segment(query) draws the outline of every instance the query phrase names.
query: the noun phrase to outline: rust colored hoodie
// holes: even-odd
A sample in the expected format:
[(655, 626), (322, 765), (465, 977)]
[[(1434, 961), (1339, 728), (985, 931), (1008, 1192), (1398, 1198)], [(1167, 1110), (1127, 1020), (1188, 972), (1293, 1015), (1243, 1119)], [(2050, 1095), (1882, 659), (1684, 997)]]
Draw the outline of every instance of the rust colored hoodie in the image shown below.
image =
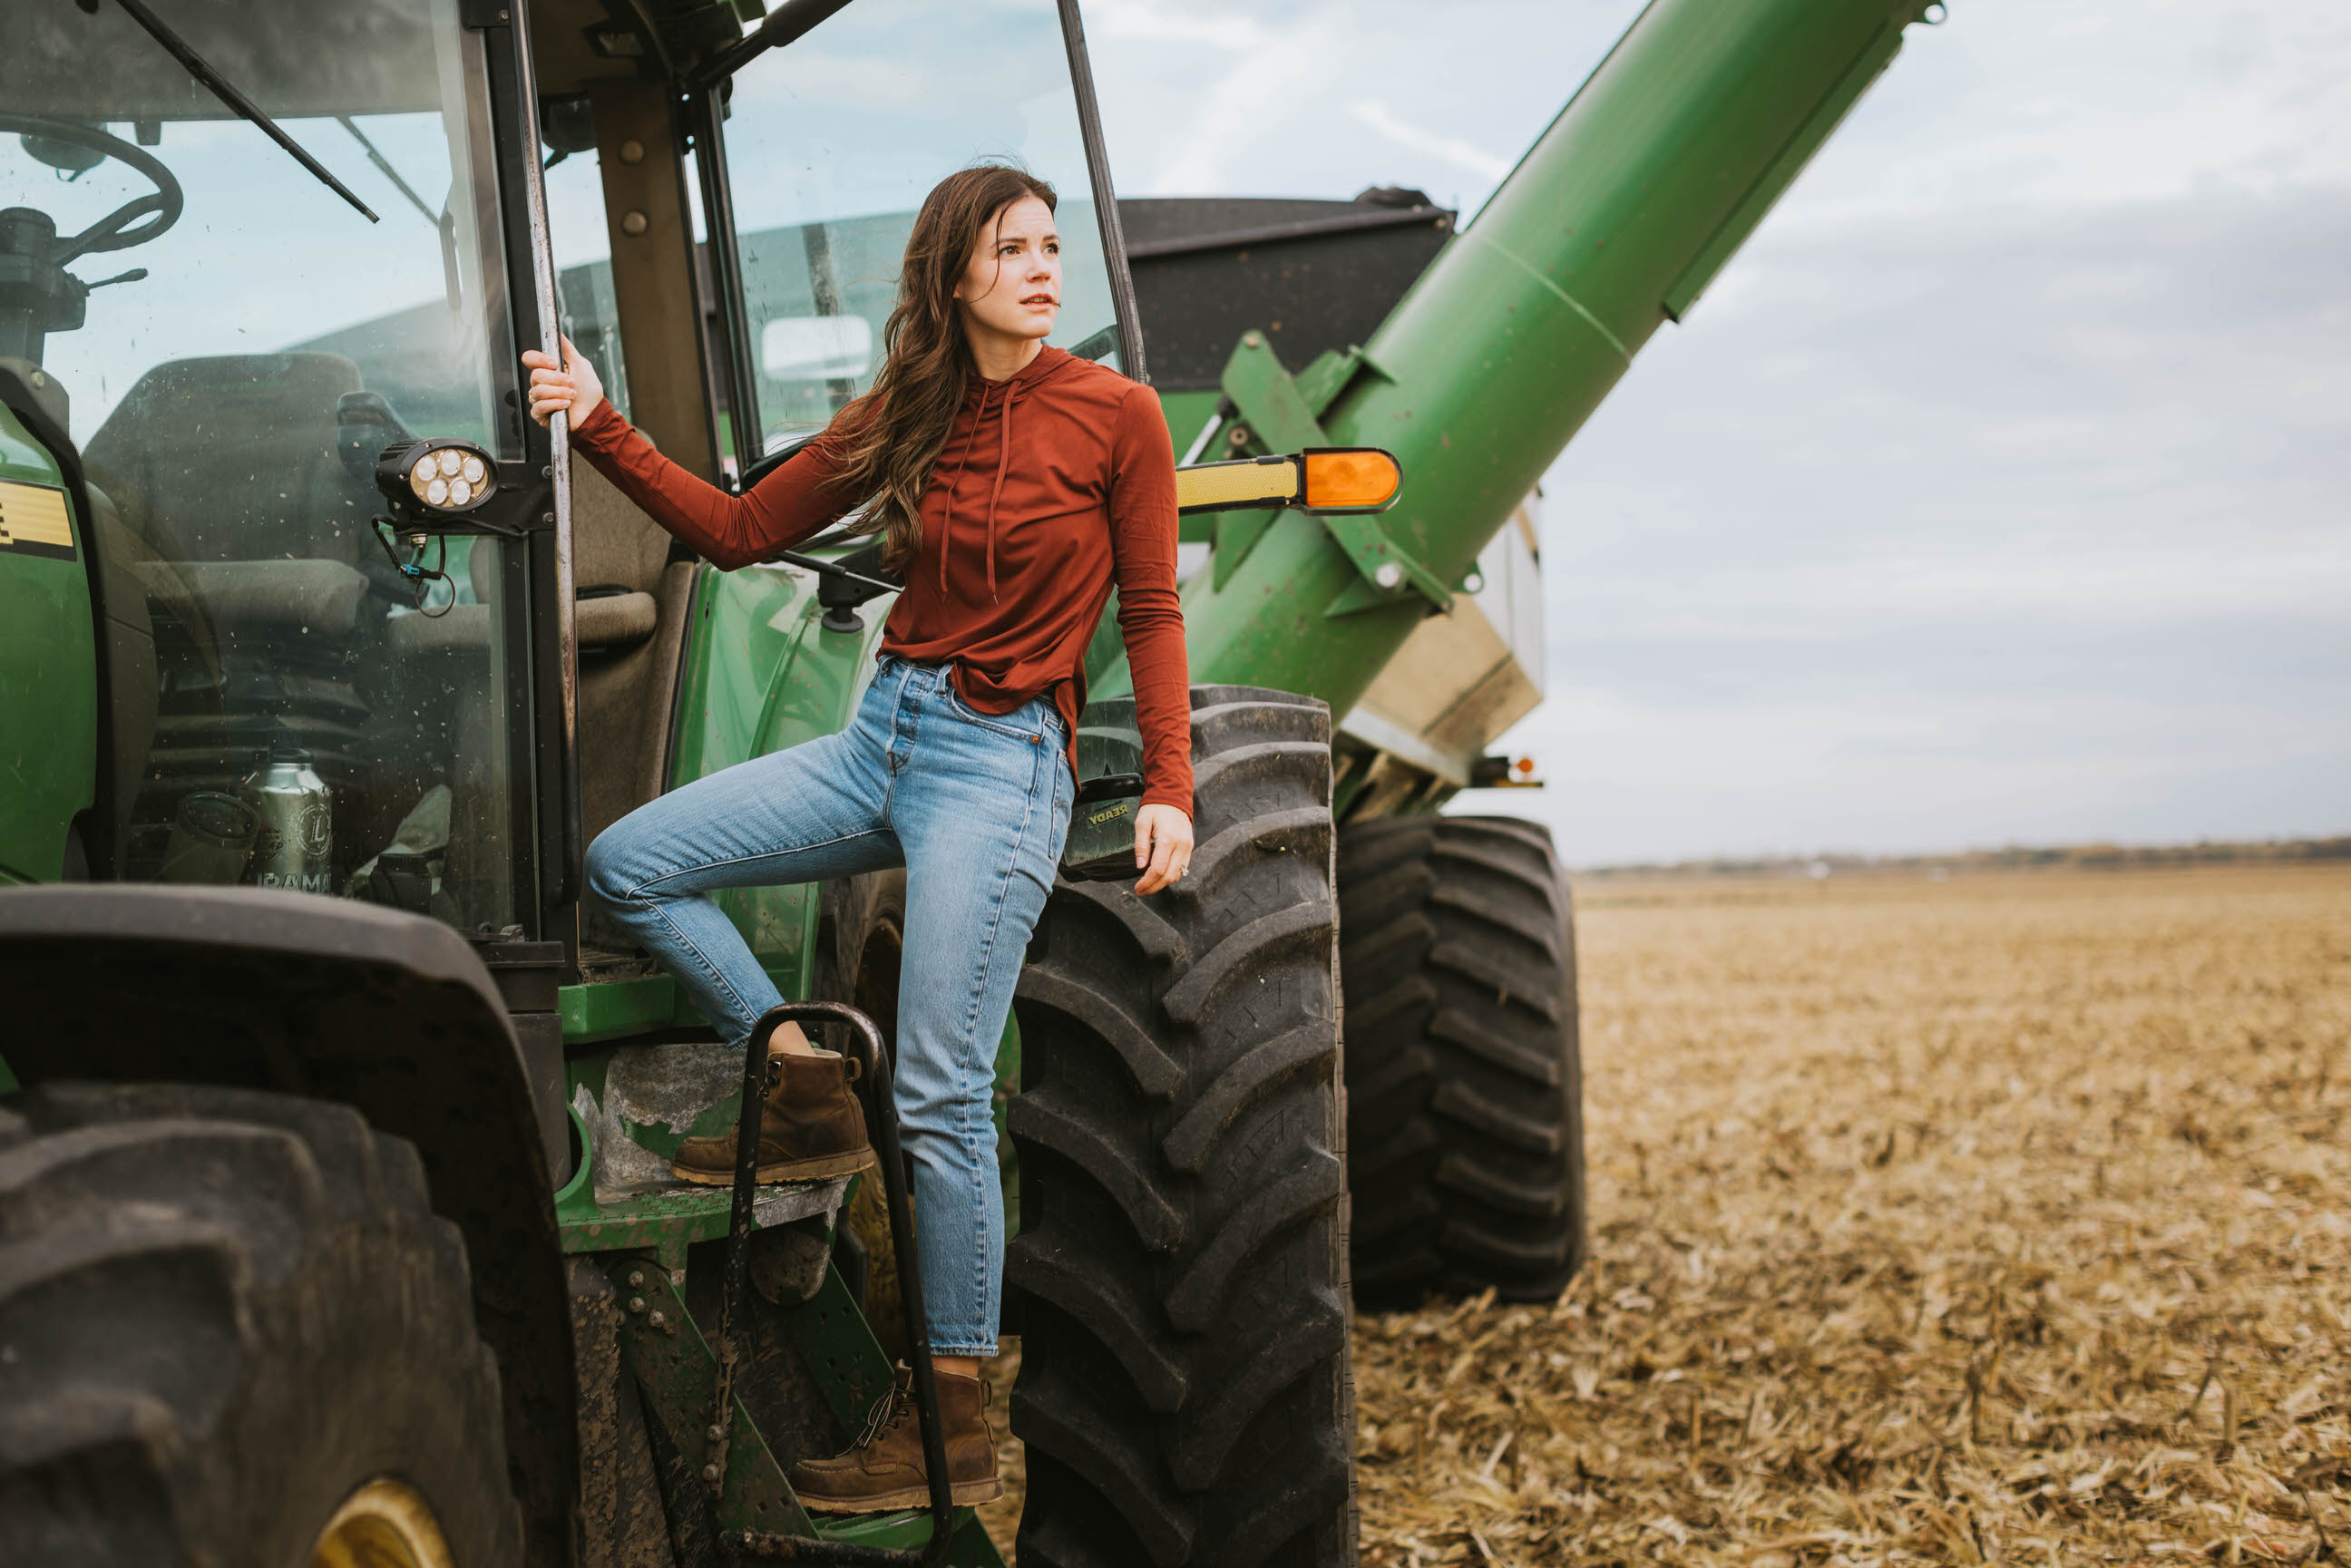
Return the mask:
[[(998, 382), (973, 379), (922, 506), (922, 540), (885, 626), (882, 650), (920, 663), (952, 663), (956, 693), (978, 712), (1001, 714), (1050, 692), (1072, 739), (1068, 755), (1074, 777), (1076, 721), (1084, 701), (1084, 654), (1114, 582), (1144, 750), (1144, 801), (1192, 811), (1187, 662), (1176, 583), (1176, 509), (1172, 443), (1155, 393), (1106, 368), (1046, 346), (1026, 368)], [(836, 426), (820, 434), (742, 496), (731, 496), (668, 462), (605, 401), (579, 423), (574, 438), (590, 462), (660, 524), (726, 570), (767, 559), (820, 533), (863, 500), (835, 486), (846, 444)]]

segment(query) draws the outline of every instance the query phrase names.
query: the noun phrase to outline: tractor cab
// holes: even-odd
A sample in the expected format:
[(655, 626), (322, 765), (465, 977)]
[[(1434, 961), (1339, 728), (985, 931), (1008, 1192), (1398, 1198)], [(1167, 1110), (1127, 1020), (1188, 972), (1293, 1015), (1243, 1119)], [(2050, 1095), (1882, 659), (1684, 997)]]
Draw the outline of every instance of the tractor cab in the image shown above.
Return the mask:
[[(500, 154), (500, 73), (513, 77), (512, 47), (465, 24), (456, 0), (387, 3), (174, 6), (169, 33), (317, 165), (317, 172), (242, 117), (123, 8), (50, 6), (14, 18), (0, 75), (0, 367), (16, 435), (62, 462), (95, 617), (99, 766), (78, 809), (5, 846), (20, 875), (282, 886), (409, 907), (468, 931), (535, 924), (539, 904), (538, 688), (555, 689), (532, 632), (549, 557), (544, 450), (517, 422), (513, 344), (529, 324), (534, 265), (502, 194), (522, 147)], [(428, 576), (402, 569), (415, 550), (390, 532), (374, 470), (386, 447), (429, 437), (460, 440), (542, 513), (434, 539)], [(46, 709), (92, 695), (52, 688), (25, 695)]]
[[(709, 573), (519, 410), (517, 352), (566, 331), (597, 365), (615, 403), (685, 466), (729, 486), (818, 428), (872, 380), (913, 209), (938, 175), (978, 157), (1015, 157), (1063, 191), (1064, 347), (1126, 365), (1114, 212), (1083, 85), (1081, 37), (1053, 9), (985, 11), (893, 0), (788, 8), (747, 33), (757, 5), (660, 5), (619, 24), (602, 5), (549, 0), (519, 16), (474, 0), (203, 1), (134, 14), (109, 1), (18, 18), (0, 68), (0, 361), (14, 481), (65, 491), (92, 593), (91, 690), (31, 679), (4, 722), (25, 738), (93, 729), (93, 769), (0, 813), (0, 866), (27, 881), (77, 872), (118, 880), (278, 885), (423, 913), (476, 937), (560, 940), (578, 975), (577, 883), (584, 844), (612, 819), (692, 772), (797, 737), (743, 711), (693, 716), (691, 616), (712, 612)], [(78, 605), (18, 580), (53, 567), (23, 541), (0, 555), (0, 594), (23, 595), (26, 631), (72, 645)], [(815, 576), (783, 568), (753, 598), (810, 599)], [(850, 678), (871, 637), (825, 640)]]

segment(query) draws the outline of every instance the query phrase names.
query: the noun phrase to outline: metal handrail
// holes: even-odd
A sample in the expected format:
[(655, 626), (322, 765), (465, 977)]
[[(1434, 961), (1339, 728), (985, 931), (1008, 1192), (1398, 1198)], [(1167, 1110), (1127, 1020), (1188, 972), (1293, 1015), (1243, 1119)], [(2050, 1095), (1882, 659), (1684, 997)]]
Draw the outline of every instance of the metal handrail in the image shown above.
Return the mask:
[(760, 1557), (859, 1568), (938, 1568), (953, 1542), (954, 1510), (923, 1290), (892, 1091), (889, 1055), (871, 1018), (848, 1004), (820, 1000), (787, 1001), (768, 1010), (755, 1025), (746, 1049), (732, 1206), (721, 1291), (710, 1461), (723, 1487), (731, 1429), (739, 1323), (747, 1311), (749, 1238), (754, 1225), (758, 1138), (769, 1039), (786, 1022), (836, 1021), (848, 1024), (861, 1068), (860, 1089), (879, 1158), (909, 1345), (910, 1381), (921, 1430), (932, 1524), (930, 1537), (923, 1548), (890, 1548), (761, 1531), (728, 1532), (722, 1544)]

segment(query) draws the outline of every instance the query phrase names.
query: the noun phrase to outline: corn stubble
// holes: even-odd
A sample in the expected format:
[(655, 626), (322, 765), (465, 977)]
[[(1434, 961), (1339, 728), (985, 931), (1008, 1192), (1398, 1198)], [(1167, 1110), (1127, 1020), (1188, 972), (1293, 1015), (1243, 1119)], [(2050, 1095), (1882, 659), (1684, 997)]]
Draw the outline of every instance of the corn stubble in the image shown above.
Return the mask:
[(1994, 875), (1892, 882), (1588, 882), (1578, 887), (1593, 1260), (1556, 1310), (1449, 1303), (1358, 1322), (1364, 1558), (1366, 1564), (1671, 1563), (1706, 1564), (2351, 1562), (2351, 873), (2304, 872)]
[[(1455, 1302), (1359, 1320), (1354, 1339), (1365, 1568), (1455, 1564), (1741, 1564), (2351, 1563), (2351, 871), (1989, 873), (1907, 880), (1581, 882), (1579, 888), (1593, 1260), (1555, 1310)], [(981, 1511), (1007, 1543), (1019, 1510), (1019, 1445), (1005, 1437), (1008, 1497)], [(999, 1430), (1018, 1350), (989, 1366)]]

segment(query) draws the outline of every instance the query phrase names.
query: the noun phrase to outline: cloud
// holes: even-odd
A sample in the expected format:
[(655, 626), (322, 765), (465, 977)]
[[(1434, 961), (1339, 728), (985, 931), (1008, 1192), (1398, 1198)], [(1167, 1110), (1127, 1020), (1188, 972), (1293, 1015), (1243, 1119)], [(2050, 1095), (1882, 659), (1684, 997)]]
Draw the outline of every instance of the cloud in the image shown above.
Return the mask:
[(1263, 49), (1270, 39), (1259, 18), (1247, 14), (1219, 14), (1189, 7), (1153, 5), (1142, 0), (1093, 0), (1083, 11), (1090, 47), (1104, 43), (1170, 43), (1200, 45), (1227, 55), (1244, 54)]
[(1408, 150), (1441, 159), (1490, 182), (1498, 182), (1509, 172), (1513, 161), (1487, 152), (1460, 138), (1443, 135), (1403, 120), (1379, 100), (1360, 100), (1349, 105), (1349, 113), (1356, 120)]
[(2351, 191), (2322, 188), (2262, 194), (2224, 192), (2082, 210), (1972, 209), (1768, 228), (1733, 267), (1740, 288), (1657, 339), (1546, 480), (1549, 700), (1508, 742), (1547, 758), (1549, 791), (1464, 802), (1551, 820), (1571, 862), (1845, 847), (1884, 851), (2102, 837), (2166, 840), (2344, 831), (2351, 731), (2351, 328), (2339, 257), (2351, 253)]
[(2318, 0), (2282, 0), (2259, 7), (2194, 0), (2038, 0), (2030, 7), (1963, 0), (1941, 27), (1910, 27), (1902, 54), (1803, 176), (1807, 197), (1774, 221), (1835, 224), (1862, 212), (1946, 212), (1972, 205), (2123, 206), (2227, 191), (2262, 193), (2351, 183), (2351, 118), (2341, 113), (2341, 86), (2351, 61), (2351, 15)]
[[(1489, 150), (1515, 151), (1531, 141), (1642, 5), (1636, 0), (1458, 0), (1433, 27), (1428, 8), (1416, 0), (1258, 0), (1209, 11), (1162, 0), (1089, 0), (1085, 14), (1108, 139), (1123, 192), (1137, 195), (1234, 194), (1341, 196), (1380, 183), (1419, 187), (1443, 201), (1475, 206), (1509, 164)], [(1369, 98), (1408, 110), (1409, 123), (1483, 160), (1481, 172), (1420, 143), (1375, 131), (1355, 117), (1349, 106)]]

